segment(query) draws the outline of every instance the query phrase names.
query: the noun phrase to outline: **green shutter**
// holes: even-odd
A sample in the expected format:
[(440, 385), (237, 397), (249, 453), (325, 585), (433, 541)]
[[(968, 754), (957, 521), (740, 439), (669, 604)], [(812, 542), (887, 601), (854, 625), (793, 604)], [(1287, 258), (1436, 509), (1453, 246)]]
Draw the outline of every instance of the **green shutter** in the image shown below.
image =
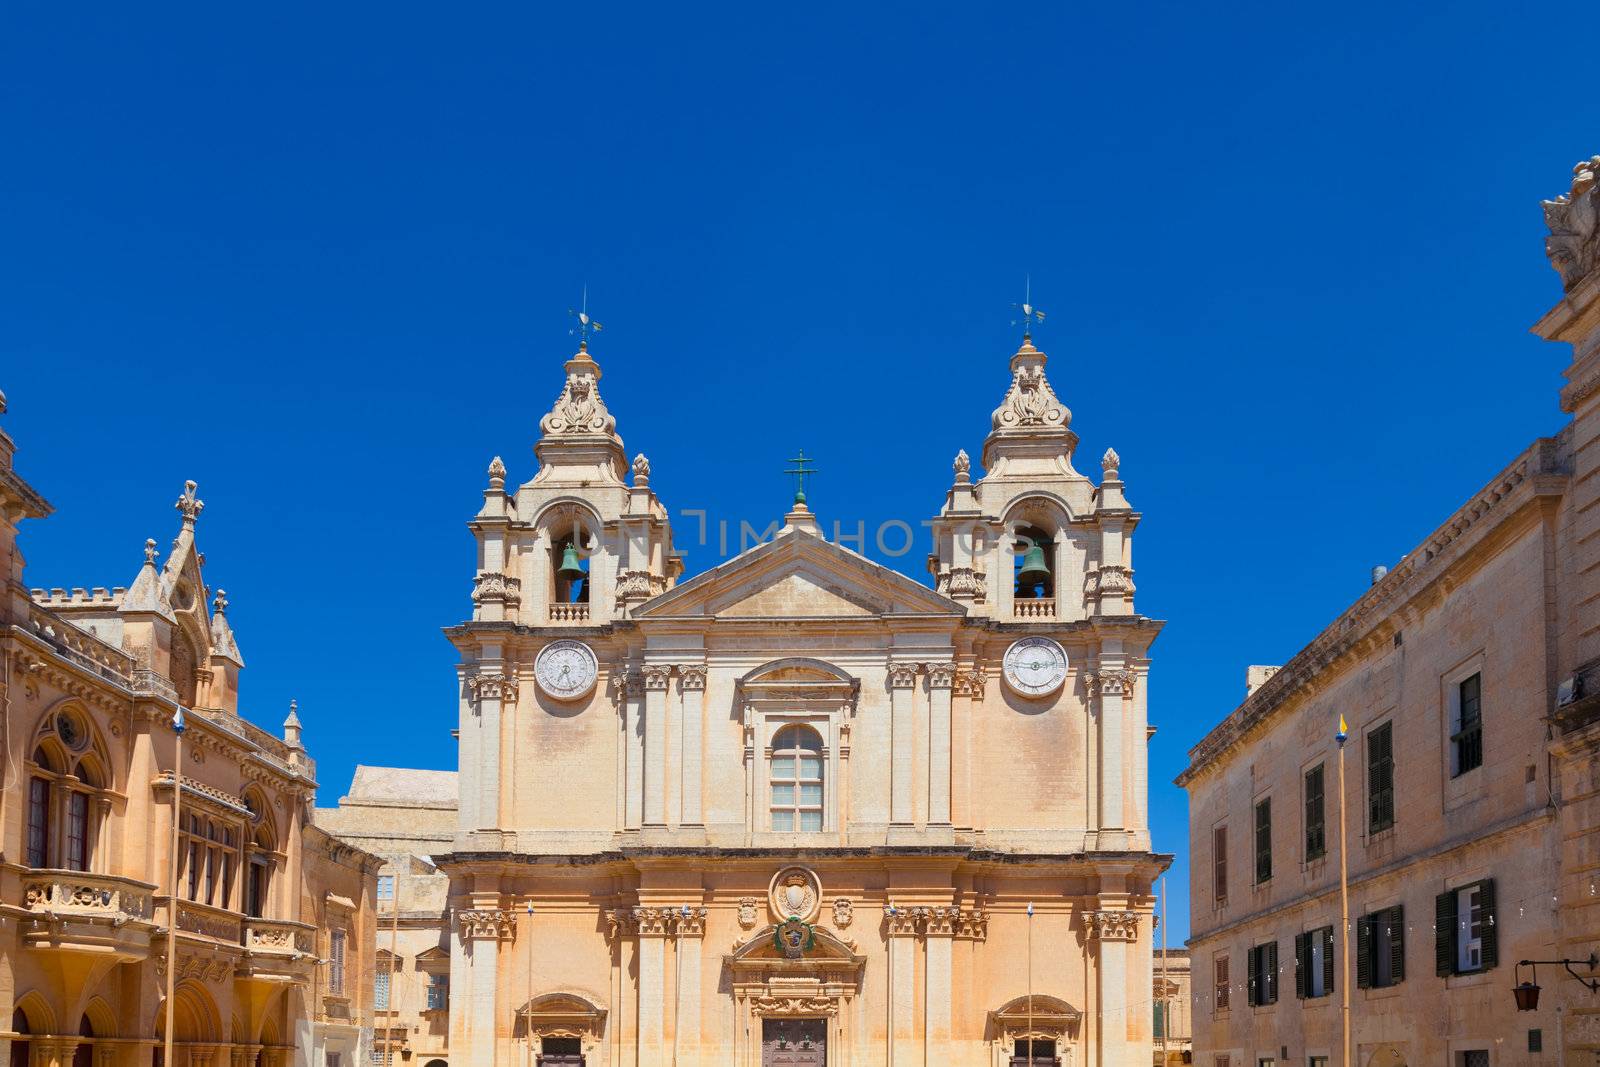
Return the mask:
[(1260, 972), (1259, 962), (1260, 946), (1249, 948), (1247, 955), (1247, 1005), (1255, 1007), (1258, 1003), (1258, 976)]
[(1303, 1000), (1307, 997), (1309, 977), (1309, 942), (1308, 935), (1304, 933), (1295, 935), (1295, 977), (1296, 997)]
[(1481, 938), (1482, 965), (1485, 970), (1495, 967), (1498, 962), (1497, 929), (1494, 879), (1485, 879), (1479, 883), (1480, 902), (1483, 918)]
[(1371, 938), (1372, 916), (1362, 916), (1356, 920), (1357, 946), (1357, 985), (1361, 988), (1371, 987), (1372, 976), (1371, 948)]
[(1453, 890), (1436, 896), (1435, 923), (1435, 952), (1436, 976), (1448, 976), (1455, 973), (1456, 952), (1455, 933), (1457, 917), (1456, 895)]
[(1266, 996), (1264, 1002), (1268, 1004), (1275, 1004), (1278, 1000), (1278, 948), (1277, 941), (1272, 941), (1265, 946), (1266, 961), (1265, 966)]
[(1325, 994), (1333, 992), (1335, 971), (1333, 927), (1324, 927), (1321, 934), (1324, 940), (1324, 951), (1322, 964), (1323, 970), (1323, 987)]
[(1387, 911), (1387, 920), (1390, 924), (1389, 944), (1392, 982), (1396, 984), (1404, 980), (1404, 935), (1405, 931), (1403, 905), (1397, 905)]

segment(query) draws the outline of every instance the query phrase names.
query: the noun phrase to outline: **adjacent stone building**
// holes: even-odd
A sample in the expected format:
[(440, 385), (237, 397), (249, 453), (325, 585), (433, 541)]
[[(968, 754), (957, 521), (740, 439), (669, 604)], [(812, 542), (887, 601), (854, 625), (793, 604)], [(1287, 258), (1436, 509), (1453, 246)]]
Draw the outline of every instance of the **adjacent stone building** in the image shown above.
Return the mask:
[(419, 1067), (448, 1067), (450, 1054), (448, 1020), (450, 964), (449, 879), (433, 857), (450, 851), (457, 824), (457, 772), (365, 766), (357, 767), (348, 793), (335, 808), (316, 809), (316, 825), (378, 858), (375, 970), (362, 978), (372, 991), (374, 1006), (374, 1059), (388, 1065), (409, 1063)]
[(1153, 956), (1154, 983), (1154, 1064), (1175, 1067), (1192, 1062), (1192, 986), (1190, 953), (1185, 949), (1158, 949)]
[(1147, 819), (1148, 653), (1161, 625), (1135, 609), (1131, 541), (1141, 515), (1127, 502), (1115, 452), (1106, 452), (1099, 484), (1074, 469), (1071, 416), (1045, 376), (1046, 355), (1024, 340), (982, 452), (982, 478), (962, 451), (934, 529), (927, 585), (883, 567), (829, 538), (801, 494), (765, 542), (687, 581), (643, 455), (628, 463), (586, 345), (573, 357), (537, 444), (538, 472), (518, 486), (497, 457), (472, 528), (477, 544), (472, 618), (446, 631), (460, 653), (460, 808), (451, 852), (433, 857), (450, 885), (450, 1048), (452, 1064), (727, 1065), (1002, 1065), (1031, 1050), (1039, 1062), (1102, 1067), (1149, 1063), (1152, 1052), (1151, 883), (1169, 859), (1152, 852)]
[[(1246, 700), (1195, 747), (1179, 783), (1189, 791), (1196, 1056), (1205, 1067), (1263, 1067), (1292, 1061), (1324, 1067), (1342, 1055), (1340, 995), (1350, 992), (1355, 1065), (1591, 1063), (1600, 1047), (1600, 998), (1556, 968), (1539, 969), (1543, 995), (1535, 1011), (1518, 1011), (1511, 992), (1520, 959), (1583, 958), (1600, 949), (1594, 682), (1600, 658), (1600, 273), (1595, 160), (1579, 166), (1571, 194), (1546, 205), (1551, 257), (1565, 281), (1565, 297), (1535, 328), (1541, 336), (1574, 346), (1560, 405), (1573, 419), (1558, 435), (1535, 440), (1308, 645), (1279, 670), (1252, 668)], [(1340, 918), (1339, 856), (1348, 857), (1350, 924)], [(1342, 795), (1336, 729), (1348, 723)]]
[[(307, 825), (316, 776), (292, 711), (281, 739), (241, 716), (239, 690), (243, 659), (227, 618), (225, 594), (208, 590), (194, 533), (202, 505), (191, 481), (178, 501), (179, 532), (164, 562), (147, 540), (142, 565), (127, 588), (26, 589), (18, 534), (21, 520), (48, 516), (51, 507), (13, 469), (13, 441), (0, 430), (0, 703), (4, 710), (0, 766), (0, 1055), (17, 1067), (146, 1067), (163, 1063), (168, 971), (173, 969), (175, 1067), (309, 1067), (319, 1040), (345, 1051), (316, 1060), (316, 1067), (350, 1067), (366, 1049), (372, 1009), (360, 990), (340, 990), (335, 966), (361, 966), (372, 945), (373, 859)], [(182, 797), (176, 886), (170, 874), (174, 797)], [(186, 710), (182, 768), (175, 773), (174, 714)], [(167, 930), (176, 923), (176, 959), (167, 957)]]

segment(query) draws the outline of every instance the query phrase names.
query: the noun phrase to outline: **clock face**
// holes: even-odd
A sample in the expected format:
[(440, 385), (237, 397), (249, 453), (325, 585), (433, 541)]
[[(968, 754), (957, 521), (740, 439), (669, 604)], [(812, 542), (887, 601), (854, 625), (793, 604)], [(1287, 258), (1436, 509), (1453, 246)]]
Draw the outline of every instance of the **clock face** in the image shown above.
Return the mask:
[(594, 687), (597, 677), (597, 661), (593, 652), (582, 642), (571, 640), (560, 640), (547, 645), (539, 654), (535, 663), (535, 676), (540, 689), (548, 695), (558, 700), (571, 700), (585, 695)]
[(1067, 674), (1067, 655), (1059, 643), (1047, 637), (1028, 637), (1014, 642), (1003, 657), (1003, 672), (1007, 683), (1016, 691), (1027, 696), (1042, 696), (1054, 692), (1062, 686)]

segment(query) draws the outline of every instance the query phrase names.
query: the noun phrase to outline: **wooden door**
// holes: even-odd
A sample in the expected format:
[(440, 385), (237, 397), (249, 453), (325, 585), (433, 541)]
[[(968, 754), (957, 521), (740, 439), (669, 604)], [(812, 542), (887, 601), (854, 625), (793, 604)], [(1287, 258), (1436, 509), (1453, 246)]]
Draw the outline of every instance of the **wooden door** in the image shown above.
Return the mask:
[(826, 1067), (826, 1019), (763, 1019), (762, 1067)]

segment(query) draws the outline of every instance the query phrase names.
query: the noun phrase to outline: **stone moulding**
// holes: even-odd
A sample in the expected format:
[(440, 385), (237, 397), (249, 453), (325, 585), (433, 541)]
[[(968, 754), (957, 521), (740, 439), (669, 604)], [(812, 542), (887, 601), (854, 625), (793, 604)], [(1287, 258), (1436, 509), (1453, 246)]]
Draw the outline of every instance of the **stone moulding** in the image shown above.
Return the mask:
[(1486, 521), (1491, 525), (1505, 515), (1503, 504), (1515, 494), (1525, 493), (1525, 483), (1550, 479), (1561, 482), (1570, 476), (1568, 454), (1571, 426), (1554, 437), (1538, 439), (1329, 625), (1241, 703), (1237, 709), (1190, 750), (1190, 764), (1175, 781), (1184, 787), (1209, 765), (1243, 739), (1250, 730), (1270, 716), (1323, 671), (1368, 646), (1376, 634), (1385, 635), (1379, 624), (1440, 580), (1445, 569), (1435, 561), (1457, 550), (1467, 535), (1481, 533)]

